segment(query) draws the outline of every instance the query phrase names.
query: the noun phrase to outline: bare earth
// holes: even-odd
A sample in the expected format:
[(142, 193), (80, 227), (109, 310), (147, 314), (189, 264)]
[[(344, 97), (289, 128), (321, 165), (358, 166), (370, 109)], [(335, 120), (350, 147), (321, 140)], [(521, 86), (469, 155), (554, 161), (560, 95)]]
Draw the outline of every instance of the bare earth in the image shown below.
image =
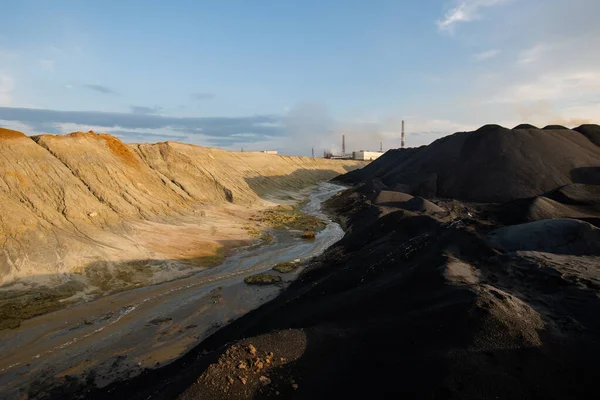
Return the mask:
[[(329, 223), (326, 228), (318, 233), (315, 240), (307, 241), (300, 238), (300, 232), (289, 230), (274, 230), (272, 240), (263, 246), (237, 249), (219, 266), (198, 272), (186, 278), (113, 294), (23, 321), (18, 328), (0, 330), (0, 393), (2, 398), (43, 398), (51, 394), (54, 388), (64, 389), (65, 381), (101, 387), (113, 382), (136, 376), (143, 370), (160, 367), (179, 357), (222, 326), (271, 299), (301, 271), (300, 267), (292, 273), (279, 274), (271, 270), (273, 266), (282, 261), (304, 260), (323, 251), (342, 236), (343, 232), (337, 224)], [(254, 287), (243, 283), (244, 277), (264, 271), (283, 277), (283, 284), (278, 286)], [(306, 211), (319, 217), (325, 217), (318, 210), (321, 200), (339, 190), (339, 186), (327, 185), (311, 194), (312, 201), (305, 206)], [(164, 242), (163, 246), (170, 247), (172, 242)]]
[(21, 320), (50, 311), (73, 302), (90, 299), (106, 294), (183, 277), (220, 264), (231, 249), (259, 241), (264, 224), (249, 220), (253, 215), (277, 204), (298, 201), (301, 190), (364, 164), (359, 162), (277, 156), (251, 152), (237, 153), (172, 142), (126, 145), (111, 135), (79, 132), (60, 136), (45, 135), (29, 137), (17, 132), (0, 128), (0, 244), (0, 329), (18, 326)]

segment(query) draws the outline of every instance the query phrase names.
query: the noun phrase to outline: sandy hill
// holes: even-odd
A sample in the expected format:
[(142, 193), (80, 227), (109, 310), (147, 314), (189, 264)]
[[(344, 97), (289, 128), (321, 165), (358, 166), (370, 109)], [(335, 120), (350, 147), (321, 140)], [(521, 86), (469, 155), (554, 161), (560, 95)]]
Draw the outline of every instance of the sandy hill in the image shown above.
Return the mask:
[[(76, 274), (82, 274), (90, 264), (113, 269), (121, 261), (191, 259), (213, 254), (226, 240), (249, 237), (242, 226), (249, 213), (267, 205), (268, 196), (301, 189), (363, 165), (357, 162), (278, 156), (256, 153), (237, 153), (177, 143), (142, 144), (126, 145), (111, 135), (79, 132), (60, 136), (45, 135), (30, 137), (15, 131), (0, 128), (0, 240), (3, 250), (0, 256), (0, 282), (5, 284), (21, 278), (32, 278), (51, 283), (60, 283)], [(22, 287), (14, 284), (10, 288)]]
[(556, 126), (549, 126), (540, 130), (530, 125), (521, 125), (512, 130), (495, 125), (487, 125), (473, 132), (463, 132), (442, 138), (429, 145), (414, 149), (392, 150), (362, 170), (351, 173), (339, 179), (350, 184), (377, 178), (390, 188), (399, 184), (406, 185), (411, 194), (429, 197), (443, 197), (482, 202), (500, 202), (535, 196), (564, 185), (575, 183), (600, 184), (600, 149), (598, 140), (600, 127), (596, 125), (584, 125), (574, 130)]

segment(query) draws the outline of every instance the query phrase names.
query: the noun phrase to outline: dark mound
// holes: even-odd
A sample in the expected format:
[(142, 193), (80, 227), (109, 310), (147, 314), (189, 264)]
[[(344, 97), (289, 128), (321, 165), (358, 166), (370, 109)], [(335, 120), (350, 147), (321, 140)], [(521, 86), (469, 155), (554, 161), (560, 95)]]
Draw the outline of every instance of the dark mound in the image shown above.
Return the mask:
[(489, 234), (490, 241), (507, 251), (539, 251), (559, 254), (580, 255), (600, 255), (600, 230), (592, 225), (585, 222), (571, 219), (552, 219), (538, 221), (496, 229)]
[(585, 124), (573, 129), (582, 134), (586, 137), (593, 143), (598, 146), (600, 146), (600, 126), (595, 124)]
[(409, 186), (405, 184), (396, 183), (398, 184), (393, 185), (391, 189), (394, 191), (402, 192), (404, 193), (411, 194), (411, 190)]
[(381, 156), (364, 167), (339, 176), (332, 180), (342, 183), (353, 184), (367, 180), (368, 180), (381, 175), (393, 165), (401, 160), (408, 159), (419, 151), (423, 146), (419, 148), (401, 149), (393, 149), (388, 151)]
[[(352, 229), (341, 240), (311, 262), (307, 269), (278, 297), (215, 333), (184, 357), (156, 371), (148, 370), (125, 384), (100, 390), (100, 395), (85, 398), (175, 398), (183, 392), (181, 399), (264, 398), (275, 396), (299, 399), (365, 398), (448, 399), (589, 399), (597, 395), (595, 386), (580, 383), (600, 380), (597, 356), (600, 352), (600, 296), (600, 257), (566, 255), (598, 252), (598, 230), (579, 221), (549, 220), (503, 228), (486, 237), (490, 227), (472, 217), (448, 221), (403, 210), (386, 213), (356, 191), (348, 190), (326, 204), (351, 222)], [(566, 187), (561, 193), (582, 200), (592, 191)], [(553, 252), (510, 252), (515, 249), (540, 250)], [(244, 361), (252, 370), (238, 367)], [(256, 346), (256, 355), (249, 347)]]
[(534, 198), (519, 199), (500, 205), (495, 212), (497, 219), (502, 223), (508, 225), (530, 222), (546, 219), (560, 218), (581, 219), (590, 218), (594, 216), (589, 214), (585, 210), (581, 210), (576, 207), (566, 205), (552, 199), (543, 196), (533, 197)]
[(580, 133), (572, 130), (507, 129), (496, 125), (487, 125), (473, 132), (457, 133), (438, 140), (429, 145), (412, 151), (403, 150), (386, 153), (379, 164), (372, 163), (353, 176), (345, 175), (340, 179), (346, 183), (357, 183), (371, 179), (380, 178), (382, 183), (390, 187), (400, 184), (409, 186), (411, 195), (426, 197), (441, 197), (480, 202), (504, 202), (516, 199), (536, 196), (559, 187), (579, 181), (590, 183), (600, 178), (600, 149)]
[(542, 196), (514, 200), (503, 204), (486, 206), (484, 213), (487, 217), (504, 225), (510, 225), (549, 219), (563, 218), (583, 220), (597, 226), (600, 216), (600, 186), (596, 185), (576, 184), (571, 184), (556, 189), (546, 193)]
[(600, 211), (600, 185), (570, 184), (551, 191), (545, 194), (544, 196), (564, 204), (572, 205), (587, 206), (589, 210)]
[(383, 183), (378, 177), (374, 179), (366, 180), (363, 185), (355, 189), (355, 192), (364, 195), (367, 199), (372, 200), (382, 191), (389, 190), (388, 186)]
[(413, 196), (405, 193), (394, 191), (390, 191), (382, 190), (373, 201), (374, 204), (379, 205), (393, 207), (399, 207), (409, 200), (413, 199)]
[(393, 191), (381, 191), (374, 200), (373, 204), (381, 206), (400, 208), (409, 211), (418, 212), (433, 213), (444, 212), (444, 209), (429, 201), (420, 197), (414, 197), (405, 193)]
[(522, 129), (540, 129), (535, 126), (530, 124), (520, 124), (513, 128), (513, 130)]
[(437, 213), (444, 212), (444, 209), (429, 201), (420, 197), (415, 197), (403, 204), (402, 208), (409, 211), (413, 211), (429, 213)]
[(484, 125), (475, 131), (476, 132), (484, 133), (485, 132), (494, 132), (498, 130), (500, 130), (507, 129), (497, 124), (487, 124), (485, 125)]
[(569, 128), (559, 125), (548, 125), (541, 129), (546, 130), (569, 130)]

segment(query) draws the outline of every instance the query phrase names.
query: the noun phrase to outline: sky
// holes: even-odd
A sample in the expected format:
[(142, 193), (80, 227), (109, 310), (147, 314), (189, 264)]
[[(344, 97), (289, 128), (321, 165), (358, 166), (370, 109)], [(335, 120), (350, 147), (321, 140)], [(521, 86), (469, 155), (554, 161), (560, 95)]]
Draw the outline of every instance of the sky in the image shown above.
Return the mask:
[(399, 147), (401, 120), (406, 120), (407, 146), (419, 146), (458, 131), (472, 130), (490, 122), (509, 127), (525, 122), (541, 126), (558, 123), (569, 127), (600, 122), (600, 33), (598, 0), (326, 0), (121, 1), (100, 1), (0, 1), (0, 126), (32, 134), (83, 131), (109, 132), (126, 142), (159, 142), (169, 140), (240, 151), (277, 150), (282, 154), (307, 155), (325, 150), (340, 151), (342, 134), (346, 135), (347, 150), (378, 150), (381, 142), (386, 149)]

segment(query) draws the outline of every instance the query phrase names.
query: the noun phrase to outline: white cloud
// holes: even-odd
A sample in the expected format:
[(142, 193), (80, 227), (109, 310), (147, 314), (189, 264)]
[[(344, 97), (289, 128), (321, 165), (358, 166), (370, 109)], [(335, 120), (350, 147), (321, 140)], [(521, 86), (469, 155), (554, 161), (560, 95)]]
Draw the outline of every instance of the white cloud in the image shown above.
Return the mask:
[(528, 82), (515, 84), (502, 91), (500, 94), (492, 98), (489, 103), (518, 103), (542, 101), (557, 100), (581, 99), (587, 95), (600, 95), (600, 72), (592, 70), (584, 71), (574, 72), (561, 72), (544, 74)]
[(457, 4), (446, 13), (443, 18), (436, 22), (439, 30), (452, 33), (457, 24), (473, 21), (481, 18), (480, 10), (484, 8), (490, 7), (509, 2), (513, 0), (459, 0)]
[(497, 49), (489, 49), (491, 50), (484, 51), (475, 55), (475, 59), (479, 61), (483, 61), (495, 57), (501, 53), (501, 50)]
[(28, 135), (31, 135), (35, 133), (34, 129), (30, 126), (26, 124), (17, 121), (1, 120), (0, 118), (0, 127), (2, 127), (18, 131)]
[(65, 84), (64, 87), (67, 89), (73, 89), (73, 85), (69, 84)]
[(285, 126), (280, 122), (259, 122), (261, 123), (257, 123), (253, 124), (254, 126), (261, 127), (272, 127), (276, 128)]
[(12, 93), (14, 86), (14, 82), (13, 78), (1, 72), (0, 73), (0, 106), (7, 106), (11, 105), (12, 101)]

